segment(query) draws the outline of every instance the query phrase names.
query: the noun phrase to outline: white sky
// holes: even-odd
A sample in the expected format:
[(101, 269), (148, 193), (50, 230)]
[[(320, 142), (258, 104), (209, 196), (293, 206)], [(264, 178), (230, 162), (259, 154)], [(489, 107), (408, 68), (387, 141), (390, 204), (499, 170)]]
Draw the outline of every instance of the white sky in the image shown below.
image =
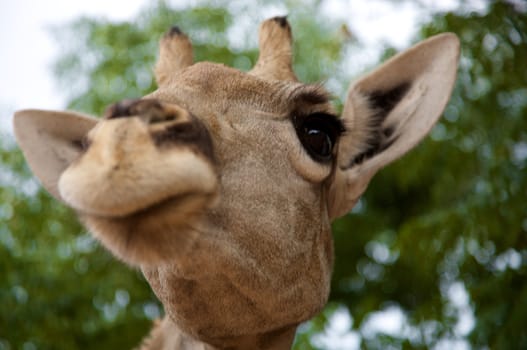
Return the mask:
[(18, 0), (16, 1), (0, 1), (0, 45), (1, 49), (0, 62), (0, 125), (9, 127), (12, 112), (18, 109), (27, 108), (56, 109), (64, 108), (65, 102), (65, 94), (61, 93), (54, 82), (51, 70), (51, 65), (55, 57), (59, 56), (58, 48), (49, 32), (48, 27), (65, 23), (82, 15), (96, 16), (103, 16), (115, 20), (124, 20), (133, 16), (145, 2), (144, 0), (110, 1), (100, 0), (80, 1), (52, 0), (40, 1)]

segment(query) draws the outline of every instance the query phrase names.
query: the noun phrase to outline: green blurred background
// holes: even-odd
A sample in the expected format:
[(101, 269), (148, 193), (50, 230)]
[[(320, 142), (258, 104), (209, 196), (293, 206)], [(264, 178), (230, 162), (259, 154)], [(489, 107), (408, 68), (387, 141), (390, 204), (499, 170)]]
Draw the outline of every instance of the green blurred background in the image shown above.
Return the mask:
[[(462, 49), (457, 85), (443, 118), (424, 142), (406, 156), (377, 175), (354, 211), (333, 224), (336, 258), (330, 301), (325, 311), (299, 328), (294, 349), (527, 349), (527, 5), (521, 1), (482, 1), (484, 10), (472, 11), (460, 0), (458, 8), (448, 13), (431, 12), (414, 37), (413, 42), (449, 30), (460, 36)], [(128, 349), (136, 345), (163, 311), (140, 273), (115, 260), (95, 242), (78, 223), (73, 213), (44, 193), (30, 173), (11, 135), (5, 131), (0, 137), (0, 349)], [(58, 83), (68, 91), (68, 108), (99, 115), (108, 104), (126, 98), (141, 96), (155, 89), (152, 71), (160, 35), (175, 23), (193, 39), (196, 61), (209, 60), (248, 70), (255, 61), (259, 13), (273, 1), (234, 6), (231, 1), (197, 1), (191, 6), (172, 6), (162, 1), (151, 2), (132, 21), (120, 22), (85, 17), (53, 30), (62, 51), (53, 68)], [(343, 21), (332, 19), (319, 10), (325, 1), (295, 0), (275, 3), (287, 8), (295, 39), (295, 71), (304, 82), (324, 81), (337, 99), (343, 96), (349, 83), (359, 73), (348, 68), (365, 46)], [(234, 42), (227, 35), (243, 23), (251, 31), (238, 31), (238, 41)], [(383, 60), (396, 52), (392, 47), (384, 47)], [(372, 68), (380, 62), (369, 62)]]

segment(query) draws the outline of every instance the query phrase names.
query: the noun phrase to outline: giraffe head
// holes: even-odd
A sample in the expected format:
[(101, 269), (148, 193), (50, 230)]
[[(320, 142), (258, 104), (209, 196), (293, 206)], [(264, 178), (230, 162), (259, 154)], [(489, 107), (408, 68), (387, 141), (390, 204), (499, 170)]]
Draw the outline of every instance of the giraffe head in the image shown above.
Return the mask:
[(260, 31), (260, 56), (254, 68), (247, 73), (209, 62), (193, 63), (191, 42), (179, 29), (173, 28), (161, 39), (159, 59), (155, 71), (159, 89), (141, 99), (124, 101), (109, 107), (102, 119), (66, 112), (24, 110), (17, 113), (14, 120), (16, 136), (32, 170), (52, 195), (74, 209), (93, 235), (118, 258), (141, 268), (170, 318), (184, 333), (218, 346), (230, 345), (230, 340), (250, 334), (261, 334), (297, 325), (319, 311), (327, 301), (333, 258), (330, 222), (350, 211), (376, 172), (417, 144), (431, 129), (447, 103), (455, 80), (459, 48), (458, 39), (450, 33), (433, 37), (394, 57), (349, 87), (341, 118), (337, 117), (322, 86), (299, 83), (292, 69), (291, 30), (285, 18), (278, 17), (263, 22)]

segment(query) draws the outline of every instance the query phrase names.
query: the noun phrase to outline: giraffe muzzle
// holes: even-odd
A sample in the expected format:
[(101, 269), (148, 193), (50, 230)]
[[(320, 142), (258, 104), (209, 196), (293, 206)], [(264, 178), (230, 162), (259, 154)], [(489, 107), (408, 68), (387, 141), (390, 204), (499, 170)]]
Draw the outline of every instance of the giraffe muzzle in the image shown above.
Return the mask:
[(108, 108), (103, 119), (86, 135), (86, 148), (79, 158), (69, 166), (59, 179), (59, 191), (64, 200), (82, 213), (106, 217), (124, 217), (156, 206), (160, 203), (179, 197), (204, 194), (208, 196), (216, 191), (217, 179), (212, 142), (209, 133), (203, 124), (186, 110), (174, 104), (166, 104), (156, 100), (146, 99), (144, 100), (129, 100), (115, 104)]

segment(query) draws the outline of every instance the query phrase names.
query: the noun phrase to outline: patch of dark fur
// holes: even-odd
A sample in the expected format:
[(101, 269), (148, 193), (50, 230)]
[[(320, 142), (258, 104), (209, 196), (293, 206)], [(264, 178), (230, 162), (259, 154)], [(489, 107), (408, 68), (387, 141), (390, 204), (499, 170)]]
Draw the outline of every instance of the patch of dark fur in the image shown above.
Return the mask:
[(355, 157), (347, 168), (360, 164), (364, 161), (385, 150), (391, 146), (395, 142), (396, 138), (395, 138), (384, 141), (384, 142), (377, 140), (373, 143), (371, 143), (369, 148)]
[(173, 25), (168, 32), (168, 35), (172, 36), (176, 35), (180, 35), (183, 34), (183, 33), (180, 28), (176, 25)]
[(171, 120), (176, 118), (176, 116), (172, 115), (164, 109), (162, 105), (158, 100), (152, 99), (131, 99), (129, 100), (124, 100), (114, 104), (107, 108), (104, 115), (104, 119), (113, 119), (134, 116), (141, 116), (147, 119), (149, 123), (155, 123), (155, 122)]
[(169, 126), (162, 131), (158, 131), (152, 134), (152, 138), (157, 147), (161, 147), (177, 145), (188, 147), (195, 152), (203, 155), (212, 162), (215, 162), (212, 140), (208, 131), (201, 121), (194, 117), (192, 117), (190, 121)]
[(282, 28), (286, 28), (288, 25), (287, 16), (277, 16), (271, 19), (273, 20), (279, 24)]
[(104, 119), (112, 119), (131, 116), (134, 115), (136, 105), (145, 100), (135, 99), (126, 99), (113, 104), (109, 106), (106, 110), (104, 114)]
[(367, 93), (370, 103), (371, 108), (377, 111), (378, 109), (380, 115), (379, 117), (383, 119), (387, 116), (392, 109), (396, 106), (409, 90), (411, 86), (411, 82), (405, 82), (387, 90), (377, 90)]
[[(183, 145), (198, 153), (202, 154), (214, 163), (214, 155), (212, 141), (209, 133), (204, 124), (192, 115), (190, 121), (167, 126), (164, 130), (152, 133), (152, 138), (156, 146), (161, 147), (172, 145)], [(105, 119), (111, 119), (135, 116), (142, 118), (149, 123), (165, 122), (178, 119), (176, 115), (171, 114), (169, 109), (168, 112), (159, 101), (154, 99), (135, 99), (133, 100), (124, 100), (108, 107), (105, 113)], [(82, 139), (81, 141), (73, 141), (78, 148), (83, 149)]]
[(371, 117), (369, 123), (369, 128), (373, 130), (366, 141), (368, 148), (364, 151), (353, 158), (347, 168), (357, 165), (390, 147), (397, 139), (397, 135), (393, 135), (395, 130), (395, 126), (390, 126), (383, 129), (382, 125), (386, 117), (393, 109), (404, 97), (411, 87), (411, 82), (405, 82), (387, 90), (376, 90), (365, 94), (368, 96), (370, 107), (375, 112)]

